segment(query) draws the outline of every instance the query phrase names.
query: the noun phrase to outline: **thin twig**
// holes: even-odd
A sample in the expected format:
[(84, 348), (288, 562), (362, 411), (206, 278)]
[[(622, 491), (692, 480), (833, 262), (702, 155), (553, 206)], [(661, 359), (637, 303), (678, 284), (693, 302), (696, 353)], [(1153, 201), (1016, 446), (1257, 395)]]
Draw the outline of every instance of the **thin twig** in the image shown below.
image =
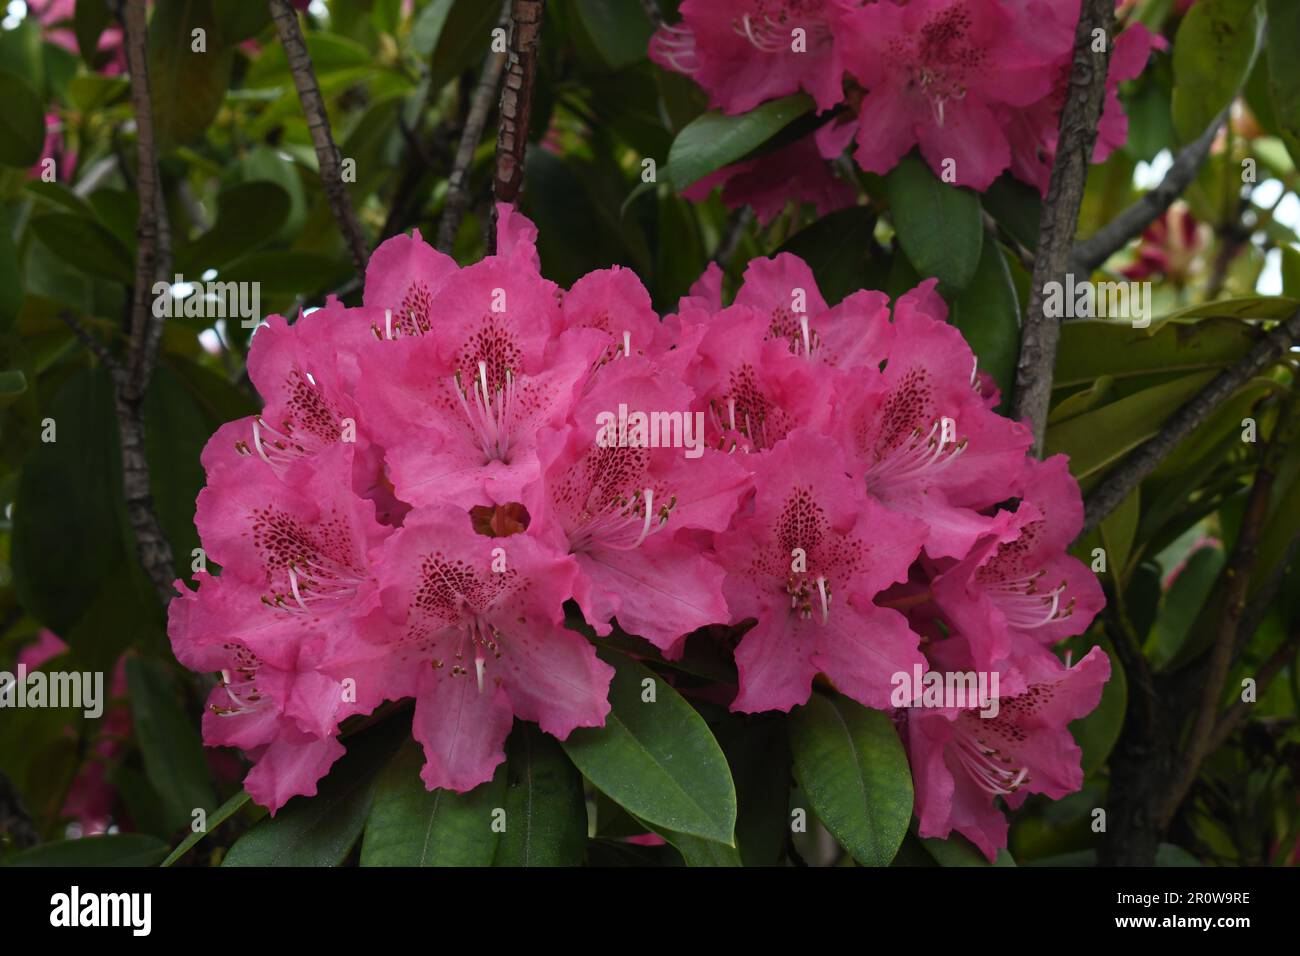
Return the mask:
[(1210, 124), (1202, 135), (1180, 151), (1161, 182), (1087, 239), (1076, 243), (1070, 260), (1070, 271), (1077, 275), (1089, 274), (1101, 265), (1113, 254), (1139, 235), (1166, 211), (1193, 181), (1209, 154), (1212, 144), (1228, 115), (1226, 107)]
[(1280, 411), (1269, 443), (1262, 451), (1232, 554), (1224, 570), (1224, 592), (1213, 644), (1202, 681), (1193, 727), (1188, 738), (1183, 765), (1166, 793), (1158, 818), (1166, 826), (1194, 782), (1202, 762), (1209, 753), (1220, 708), (1220, 702), (1235, 650), (1252, 574), (1255, 568), (1259, 541), (1267, 519), (1277, 471), (1288, 444), (1284, 439), (1289, 433), (1291, 414), (1297, 411), (1294, 397)]
[(66, 310), (60, 310), (58, 314), (60, 319), (66, 323), (76, 336), (101, 363), (116, 377), (123, 375), (124, 369), (116, 359), (98, 339), (91, 335), (74, 315)]
[[(1041, 454), (1060, 330), (1059, 320), (1045, 315), (1044, 303), (1049, 283), (1063, 281), (1068, 266), (1088, 170), (1102, 112), (1115, 23), (1114, 0), (1083, 0), (1075, 37), (1074, 52), (1067, 99), (1061, 114), (1057, 151), (1052, 168), (1047, 197), (1042, 214), (1029, 302), (1026, 310), (1018, 365), (1013, 418), (1029, 420), (1034, 434), (1036, 453)], [(1101, 52), (1094, 52), (1093, 34), (1100, 28), (1110, 40)]]
[[(489, 51), (473, 94), (448, 182), (448, 189), (435, 246), (440, 252), (449, 253), (453, 247), (462, 219), (471, 199), (468, 183), (470, 167), (480, 142), (492, 107), (496, 101), (507, 54)], [(509, 20), (511, 0), (503, 0), (501, 24), (505, 25)]]
[[(1295, 660), (1297, 653), (1300, 648), (1300, 631), (1286, 639), (1258, 669), (1254, 675), (1257, 701), (1258, 696), (1287, 664)], [(1242, 699), (1237, 699), (1219, 720), (1210, 736), (1205, 750), (1206, 754), (1211, 754), (1224, 744), (1248, 713), (1251, 705)]]
[(1248, 381), (1280, 358), (1300, 336), (1300, 310), (1265, 335), (1238, 361), (1221, 372), (1199, 393), (1170, 417), (1155, 436), (1131, 452), (1086, 498), (1084, 532), (1092, 530), (1108, 515), (1189, 435), (1206, 420), (1217, 407)]
[[(525, 157), (529, 130), (539, 42), (542, 23), (543, 0), (511, 0), (509, 51), (500, 101), (494, 194), (497, 202), (515, 203), (522, 188)], [(496, 252), (495, 210), (489, 237), (488, 252)]]
[(293, 77), (311, 135), (318, 162), (320, 178), (328, 202), (343, 235), (357, 273), (364, 273), (367, 260), (367, 244), (343, 179), (341, 155), (333, 137), (325, 105), (322, 98), (296, 12), (289, 0), (269, 0), (270, 10)]
[(164, 603), (174, 597), (172, 551), (159, 522), (152, 500), (143, 415), (143, 401), (161, 339), (163, 319), (152, 312), (153, 284), (170, 269), (170, 246), (159, 176), (147, 64), (147, 33), (145, 0), (126, 0), (121, 11), (137, 134), (137, 178), (139, 202), (136, 267), (133, 291), (128, 362), (114, 373), (114, 390), (121, 451), (125, 505), (143, 566)]
[(730, 267), (731, 261), (744, 237), (745, 232), (754, 219), (754, 213), (751, 207), (747, 205), (737, 210), (731, 218), (726, 233), (719, 244), (712, 261), (725, 271)]
[(1034, 267), (1034, 255), (1026, 247), (1007, 232), (988, 211), (983, 211), (982, 216), (986, 234), (992, 239), (1003, 242), (1017, 258), (1026, 271), (1032, 274)]

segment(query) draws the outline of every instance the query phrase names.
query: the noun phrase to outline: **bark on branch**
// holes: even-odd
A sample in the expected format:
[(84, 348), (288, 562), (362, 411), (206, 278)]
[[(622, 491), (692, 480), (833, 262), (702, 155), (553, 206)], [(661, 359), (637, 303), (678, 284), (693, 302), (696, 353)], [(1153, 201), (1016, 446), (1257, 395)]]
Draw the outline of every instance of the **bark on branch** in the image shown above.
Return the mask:
[(1180, 151), (1161, 183), (1144, 195), (1089, 238), (1076, 243), (1070, 260), (1070, 271), (1078, 275), (1089, 274), (1101, 265), (1113, 254), (1139, 235), (1166, 211), (1193, 181), (1209, 154), (1211, 146), (1228, 115), (1229, 107), (1220, 113), (1201, 136)]
[[(460, 224), (471, 198), (468, 182), (470, 167), (482, 137), (492, 106), (496, 101), (507, 58), (506, 53), (489, 52), (485, 60), (476, 86), (474, 90), (448, 182), (448, 190), (435, 247), (441, 252), (450, 253), (458, 233)], [(505, 25), (509, 22), (511, 0), (504, 0), (500, 24)]]
[[(522, 188), (543, 9), (543, 0), (511, 0), (509, 50), (500, 102), (494, 194), (498, 202), (515, 203)], [(490, 238), (489, 252), (495, 252), (495, 227)]]
[(1249, 380), (1274, 363), (1300, 338), (1300, 310), (1265, 335), (1237, 362), (1223, 370), (1205, 388), (1167, 420), (1156, 435), (1130, 453), (1085, 499), (1084, 533), (1096, 527), (1189, 435), (1224, 401)]
[(269, 0), (270, 9), (280, 41), (283, 46), (308, 125), (318, 162), (321, 183), (332, 212), (339, 226), (358, 274), (364, 274), (367, 258), (367, 244), (343, 179), (341, 155), (333, 137), (325, 105), (322, 98), (296, 12), (289, 0)]
[[(1107, 74), (1115, 24), (1114, 0), (1083, 0), (1075, 37), (1074, 53), (1067, 98), (1061, 115), (1057, 151), (1051, 173), (1047, 198), (1042, 212), (1029, 301), (1022, 334), (1013, 418), (1029, 419), (1035, 438), (1035, 452), (1041, 455), (1060, 329), (1059, 320), (1045, 316), (1044, 304), (1048, 283), (1062, 281), (1068, 266), (1082, 198), (1103, 107)], [(1101, 28), (1108, 39), (1101, 52), (1094, 52), (1094, 33)]]

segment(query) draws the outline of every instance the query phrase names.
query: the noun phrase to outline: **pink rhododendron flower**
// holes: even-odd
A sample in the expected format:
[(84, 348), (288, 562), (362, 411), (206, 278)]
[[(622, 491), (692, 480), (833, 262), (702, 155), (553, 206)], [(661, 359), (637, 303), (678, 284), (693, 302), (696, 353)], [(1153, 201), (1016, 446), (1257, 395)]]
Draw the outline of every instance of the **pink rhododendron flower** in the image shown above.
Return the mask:
[(840, 98), (840, 45), (833, 25), (840, 11), (836, 0), (685, 0), (679, 7), (680, 23), (662, 27), (650, 41), (650, 58), (665, 68), (691, 76), (710, 94), (712, 105), (729, 113), (744, 113), (763, 102), (803, 90), (813, 96), (820, 110), (832, 108)]
[(875, 606), (873, 598), (890, 585), (906, 578), (908, 566), (918, 554), (925, 533), (919, 521), (892, 513), (869, 497), (858, 483), (849, 478), (843, 454), (833, 440), (799, 428), (765, 454), (754, 458), (755, 494), (751, 503), (737, 515), (730, 529), (716, 538), (719, 559), (727, 569), (725, 592), (735, 621), (753, 618), (758, 622), (743, 638), (736, 652), (741, 687), (731, 709), (745, 711), (784, 710), (807, 701), (814, 676), (822, 672), (843, 693), (870, 707), (888, 707), (891, 675), (923, 663), (916, 634), (909, 630), (903, 614)]
[(427, 761), (421, 775), (427, 785), (465, 791), (491, 778), (495, 767), (504, 760), (504, 743), (515, 715), (538, 723), (545, 731), (563, 739), (576, 727), (601, 725), (610, 708), (606, 696), (612, 668), (597, 659), (593, 648), (579, 633), (564, 628), (563, 602), (574, 594), (577, 562), (523, 534), (494, 539), (476, 534), (465, 511), (447, 504), (422, 508), (376, 552), (378, 609), (360, 626), (368, 648), (353, 647), (362, 685), (378, 684), (368, 673), (381, 674), (385, 697), (415, 696), (414, 734), (424, 747)]
[(791, 201), (813, 204), (820, 216), (855, 204), (856, 195), (852, 186), (835, 176), (830, 165), (822, 161), (814, 138), (806, 137), (761, 157), (723, 167), (683, 191), (684, 196), (693, 201), (704, 201), (715, 188), (722, 188), (722, 200), (730, 208), (752, 207), (760, 224), (766, 225), (775, 220)]
[[(169, 634), (183, 664), (220, 675), (203, 722), (206, 743), (240, 748), (254, 764), (244, 786), (273, 812), (295, 794), (310, 794), (341, 753), (340, 725), (387, 702), (414, 698), (413, 735), (424, 747), (423, 783), (464, 792), (493, 777), (516, 717), (558, 737), (605, 722), (612, 671), (580, 632), (564, 626), (570, 600), (599, 635), (620, 627), (676, 659), (690, 634), (714, 627), (747, 625), (735, 653), (739, 680), (694, 691), (740, 711), (785, 710), (806, 702), (818, 676), (864, 705), (890, 711), (896, 674), (973, 665), (1002, 673), (1011, 721), (984, 729), (1015, 738), (1022, 718), (1044, 738), (1022, 756), (1044, 792), (1059, 793), (1075, 779), (1048, 755), (1067, 754), (1068, 733), (1057, 717), (1085, 697), (1040, 712), (1035, 702), (1096, 677), (1095, 655), (1065, 671), (1050, 646), (1086, 628), (1102, 602), (1095, 580), (1064, 552), (1081, 525), (1080, 495), (1062, 460), (1028, 465), (1029, 429), (993, 413), (998, 399), (929, 279), (891, 304), (881, 292), (861, 290), (830, 307), (807, 264), (790, 254), (750, 262), (733, 302), (724, 306), (721, 269), (711, 266), (663, 322), (635, 273), (619, 267), (591, 272), (564, 290), (541, 276), (533, 224), (506, 205), (497, 209), (498, 254), (463, 268), (413, 235), (392, 238), (373, 254), (360, 308), (333, 301), (293, 322), (274, 316), (253, 335), (247, 368), (265, 404), (258, 415), (224, 425), (207, 444), (196, 524), (221, 577), (203, 574), (170, 605)], [(924, 827), (983, 827), (986, 848), (997, 843), (997, 811), (968, 794), (1013, 793), (1025, 775), (993, 773), (986, 759), (973, 779), (941, 776), (981, 739), (966, 714), (942, 711), (909, 717)]]
[(1007, 840), (1007, 821), (994, 802), (999, 797), (1013, 808), (1020, 806), (1028, 793), (1042, 793), (1056, 800), (1082, 786), (1081, 754), (1068, 729), (1068, 723), (1094, 710), (1110, 673), (1110, 661), (1100, 648), (1094, 648), (1073, 667), (1065, 667), (1048, 654), (1041, 658), (1023, 693), (1001, 698), (997, 716), (982, 717), (978, 708), (913, 708), (907, 711), (906, 740), (915, 786), (920, 836), (946, 838), (954, 829), (969, 838), (992, 862)]

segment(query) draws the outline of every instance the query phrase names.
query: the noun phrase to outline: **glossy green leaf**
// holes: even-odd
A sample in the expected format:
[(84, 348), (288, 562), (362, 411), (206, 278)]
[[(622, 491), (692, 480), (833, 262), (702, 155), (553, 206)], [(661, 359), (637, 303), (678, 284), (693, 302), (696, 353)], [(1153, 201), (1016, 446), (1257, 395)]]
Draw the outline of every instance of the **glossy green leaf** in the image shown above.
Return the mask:
[(859, 288), (872, 288), (869, 255), (873, 245), (873, 235), (876, 219), (868, 208), (855, 205), (820, 218), (785, 242), (778, 251), (791, 253), (800, 257), (811, 267), (819, 289), (828, 303), (834, 305)]
[(565, 754), (558, 742), (531, 723), (518, 722), (508, 741), (504, 802), (506, 830), (499, 836), (493, 866), (578, 866), (583, 861), (588, 823), (581, 776)]
[(1003, 407), (1008, 407), (1013, 394), (1020, 343), (1020, 304), (1007, 263), (997, 243), (984, 242), (977, 269), (970, 283), (951, 307), (949, 321), (960, 330), (976, 355), (981, 370), (993, 376), (1002, 394)]
[(512, 823), (503, 805), (505, 768), (499, 767), (494, 779), (464, 794), (442, 789), (428, 790), (419, 775), (424, 762), (423, 751), (414, 741), (407, 741), (379, 778), (365, 826), (361, 852), (362, 866), (490, 866), (496, 850), (500, 826)]
[[(161, 149), (165, 151), (195, 141), (208, 128), (221, 106), (229, 84), (231, 67), (231, 47), (224, 46), (213, 10), (213, 0), (157, 0), (149, 26), (148, 61), (153, 118)], [(201, 43), (204, 49), (194, 49)]]
[(69, 264), (89, 275), (130, 283), (134, 277), (134, 265), (131, 255), (118, 239), (98, 222), (71, 214), (55, 213), (36, 218), (31, 223), (32, 232), (43, 244)]
[(1169, 372), (1192, 372), (1220, 368), (1243, 356), (1257, 339), (1258, 331), (1245, 323), (1229, 319), (1211, 319), (1194, 323), (1166, 323), (1158, 329), (1135, 329), (1130, 325), (1100, 320), (1069, 321), (1062, 325), (1054, 383), (1055, 389), (1090, 383), (1103, 376), (1119, 379)]
[(828, 696), (814, 693), (807, 704), (793, 712), (790, 722), (790, 740), (795, 777), (817, 815), (834, 837), (861, 865), (888, 866), (897, 852), (911, 820), (913, 801), (912, 780), (907, 758), (891, 720), (883, 712), (870, 710), (841, 695)]
[(169, 826), (175, 829), (191, 825), (194, 810), (213, 812), (217, 807), (210, 780), (209, 767), (197, 726), (188, 716), (177, 694), (175, 684), (167, 668), (158, 661), (137, 657), (127, 659), (126, 672), (131, 709), (133, 734), (139, 744), (148, 778), (162, 801)]
[(265, 819), (233, 845), (223, 861), (223, 866), (339, 866), (348, 857), (366, 824), (379, 776), (409, 732), (409, 721), (396, 719), (348, 739), (348, 750), (319, 784), (314, 797), (294, 797), (275, 816)]
[(713, 172), (744, 157), (770, 139), (795, 120), (813, 110), (813, 101), (806, 94), (796, 94), (768, 102), (747, 113), (733, 116), (715, 112), (703, 114), (687, 125), (674, 140), (664, 172), (670, 182), (679, 192)]
[(612, 709), (603, 728), (578, 728), (562, 743), (568, 756), (588, 780), (628, 811), (653, 825), (733, 846), (736, 815), (736, 793), (723, 752), (701, 717), (672, 687), (643, 665), (611, 652), (601, 656), (616, 668), (609, 695)]
[(1292, 0), (1267, 0), (1268, 85), (1276, 123), (1294, 164), (1300, 166), (1300, 59), (1296, 52), (1296, 38), (1300, 36), (1300, 5)]
[(291, 204), (289, 194), (277, 184), (266, 181), (245, 181), (222, 192), (218, 198), (218, 211), (215, 225), (189, 245), (178, 249), (176, 261), (178, 271), (187, 277), (197, 279), (208, 268), (219, 269), (271, 240), (283, 226), (290, 212)]
[(0, 114), (0, 165), (24, 168), (34, 165), (40, 159), (45, 138), (44, 108), (38, 96), (25, 81), (12, 73), (0, 69), (0, 103), (4, 104)]
[(938, 277), (941, 291), (947, 296), (959, 295), (974, 278), (981, 260), (984, 231), (979, 199), (973, 192), (942, 182), (919, 156), (912, 154), (903, 159), (886, 178), (891, 217), (904, 252), (921, 277)]
[(241, 790), (225, 802), (215, 811), (207, 816), (206, 827), (201, 830), (191, 832), (167, 857), (160, 865), (165, 868), (171, 866), (204, 838), (246, 805), (251, 798), (245, 791)]
[(1173, 53), (1174, 85), (1172, 107), (1175, 130), (1183, 142), (1190, 142), (1202, 134), (1216, 115), (1231, 101), (1245, 81), (1255, 58), (1261, 34), (1262, 18), (1258, 0), (1199, 0), (1184, 17), (1175, 38)]
[(142, 834), (113, 834), (50, 842), (36, 846), (0, 860), (0, 866), (15, 867), (143, 867), (156, 866), (167, 854), (167, 845), (155, 837)]

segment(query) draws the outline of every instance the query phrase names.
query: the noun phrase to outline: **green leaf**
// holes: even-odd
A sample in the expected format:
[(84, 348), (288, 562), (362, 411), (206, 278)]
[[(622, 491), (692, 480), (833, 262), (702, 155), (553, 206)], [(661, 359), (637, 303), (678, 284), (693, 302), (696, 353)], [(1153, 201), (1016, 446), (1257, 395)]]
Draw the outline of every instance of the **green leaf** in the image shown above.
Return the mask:
[(411, 29), (411, 44), (414, 51), (424, 59), (430, 56), (438, 42), (455, 0), (431, 0), (416, 16)]
[(612, 709), (603, 728), (577, 728), (563, 744), (566, 753), (587, 779), (628, 811), (652, 825), (734, 846), (737, 796), (723, 752), (701, 717), (677, 692), (647, 667), (619, 655), (605, 652), (600, 656), (616, 668), (609, 695)]
[(234, 844), (223, 861), (223, 866), (338, 866), (346, 860), (366, 824), (379, 776), (409, 732), (409, 722), (394, 719), (349, 739), (347, 752), (334, 766), (312, 797), (294, 797), (274, 816), (264, 820)]
[(1199, 0), (1184, 17), (1175, 38), (1173, 53), (1174, 84), (1172, 106), (1175, 129), (1181, 142), (1190, 142), (1202, 134), (1216, 115), (1230, 103), (1248, 76), (1258, 48), (1262, 29), (1262, 16), (1257, 0)]
[(242, 257), (222, 270), (219, 280), (231, 282), (258, 282), (262, 296), (283, 295), (308, 297), (341, 284), (352, 272), (352, 266), (333, 257), (317, 253), (289, 250), (273, 250), (253, 253)]
[(793, 712), (790, 722), (790, 739), (795, 777), (821, 821), (841, 845), (863, 866), (888, 866), (899, 849), (912, 815), (913, 787), (907, 758), (892, 722), (883, 712), (868, 709), (841, 695), (828, 696), (814, 693), (807, 704)]
[(8, 332), (21, 310), (24, 298), (24, 289), (17, 249), (7, 228), (0, 228), (0, 334)]
[(1126, 453), (1154, 435), (1166, 419), (1202, 389), (1214, 376), (1214, 372), (1200, 372), (1146, 389), (1048, 428), (1045, 456), (1061, 453), (1069, 455), (1071, 473), (1080, 481), (1101, 471), (1117, 461)]
[(819, 288), (828, 303), (834, 305), (856, 290), (875, 287), (870, 284), (869, 259), (876, 219), (867, 207), (853, 206), (819, 218), (785, 242), (777, 251), (795, 254), (806, 261), (812, 269)]
[[(365, 827), (361, 853), (361, 866), (490, 866), (497, 848), (498, 831), (494, 829), (494, 814), (503, 808), (505, 770), (499, 767), (493, 779), (464, 794), (442, 789), (428, 790), (419, 774), (425, 759), (420, 746), (408, 740), (380, 776)], [(508, 829), (512, 822), (507, 811), (504, 821)]]
[(1091, 773), (1103, 766), (1121, 732), (1127, 705), (1127, 681), (1125, 673), (1109, 641), (1103, 636), (1096, 642), (1086, 635), (1082, 635), (1070, 642), (1075, 660), (1081, 659), (1098, 642), (1111, 661), (1111, 677), (1105, 685), (1098, 705), (1091, 713), (1071, 723), (1069, 728), (1082, 753), (1082, 767), (1085, 774)]
[(41, 157), (45, 136), (44, 108), (38, 96), (28, 84), (14, 74), (0, 70), (0, 103), (4, 104), (0, 114), (0, 164), (22, 168), (33, 166)]
[(139, 744), (147, 776), (163, 802), (169, 828), (179, 829), (192, 823), (194, 810), (214, 811), (216, 804), (210, 781), (208, 763), (196, 725), (181, 705), (171, 676), (165, 666), (157, 661), (133, 656), (127, 659), (126, 672), (133, 724), (133, 733)]
[(922, 277), (938, 277), (941, 291), (947, 297), (960, 294), (973, 279), (980, 264), (984, 232), (979, 200), (973, 192), (939, 181), (922, 158), (913, 153), (903, 159), (888, 176), (886, 180), (892, 218), (904, 253)]
[(587, 833), (587, 814), (581, 777), (556, 740), (530, 723), (518, 722), (507, 744), (505, 804), (507, 829), (499, 838), (493, 866), (577, 866), (582, 863)]
[[(213, 0), (158, 0), (148, 28), (148, 63), (153, 116), (161, 150), (165, 151), (197, 140), (212, 122), (221, 106), (229, 83), (231, 67), (231, 48), (223, 44), (213, 10)], [(201, 52), (193, 49), (195, 29), (204, 31), (206, 49)]]
[(968, 839), (954, 832), (946, 839), (924, 838), (920, 840), (925, 849), (941, 867), (1013, 867), (1017, 864), (1005, 848), (998, 850), (994, 863), (990, 864), (983, 854)]
[(469, 68), (477, 64), (488, 51), (493, 29), (497, 27), (500, 13), (500, 5), (489, 0), (455, 0), (438, 33), (436, 45), (430, 58), (431, 67), (429, 81), (431, 89), (437, 90)]
[(1300, 58), (1296, 54), (1296, 39), (1300, 34), (1300, 5), (1292, 0), (1267, 0), (1268, 26), (1268, 84), (1279, 134), (1286, 146), (1294, 163), (1300, 167)]
[(251, 799), (246, 791), (242, 790), (230, 798), (207, 818), (205, 829), (198, 831), (192, 831), (167, 857), (159, 866), (169, 867), (182, 857), (199, 842), (242, 808)]
[(85, 63), (93, 69), (97, 68), (99, 40), (104, 29), (110, 24), (112, 17), (106, 0), (76, 0), (73, 24), (79, 52)]
[(120, 241), (98, 222), (68, 213), (56, 213), (32, 219), (30, 226), (37, 238), (49, 249), (68, 263), (89, 275), (130, 283), (134, 277), (134, 265), (130, 254)]
[(653, 28), (643, 6), (630, 3), (611, 3), (606, 0), (574, 0), (574, 6), (580, 19), (606, 64), (615, 70), (631, 65), (645, 58)]
[(1157, 670), (1164, 668), (1169, 662), (1175, 659), (1190, 635), (1207, 602), (1226, 560), (1226, 556), (1220, 547), (1200, 547), (1190, 556), (1161, 601), (1155, 624), (1148, 639), (1146, 650)]
[(94, 601), (108, 575), (125, 554), (119, 533), (120, 464), (112, 387), (107, 371), (82, 369), (69, 378), (44, 412), (53, 423), (55, 441), (41, 441), (39, 435), (28, 436), (33, 445), (19, 476), (14, 506), (11, 557), (15, 587), (22, 606), (35, 618), (58, 633), (66, 634)]
[(225, 190), (218, 196), (218, 210), (216, 224), (192, 243), (177, 250), (177, 269), (183, 275), (197, 278), (208, 268), (219, 269), (273, 239), (285, 223), (291, 208), (290, 195), (280, 186), (270, 181), (247, 181)]
[(768, 102), (750, 112), (735, 116), (712, 112), (701, 115), (686, 126), (672, 143), (665, 173), (668, 180), (679, 192), (718, 169), (742, 158), (767, 141), (795, 120), (813, 109), (813, 101), (806, 94), (797, 94)]
[(1082, 320), (1063, 323), (1055, 373), (1054, 389), (1090, 384), (1103, 376), (1119, 379), (1144, 376), (1158, 373), (1191, 372), (1220, 368), (1235, 361), (1247, 352), (1259, 334), (1247, 323), (1217, 318), (1192, 324), (1169, 322), (1156, 329), (1136, 329), (1127, 324), (1100, 320)]
[(12, 855), (0, 861), (0, 866), (15, 867), (148, 867), (157, 865), (167, 853), (167, 845), (155, 837), (142, 834), (114, 834), (51, 842), (39, 845)]
[(712, 841), (660, 828), (652, 828), (679, 852), (689, 867), (739, 867), (743, 865), (741, 855), (736, 848)]
[(1003, 407), (1009, 406), (1013, 392), (1019, 354), (1021, 322), (1019, 300), (1007, 263), (997, 243), (985, 242), (982, 248), (977, 269), (969, 285), (952, 305), (949, 321), (959, 329), (977, 357), (980, 369), (993, 376), (1001, 392)]
[(218, 38), (224, 47), (233, 47), (258, 35), (271, 24), (269, 5), (264, 3), (226, 2), (219, 2), (214, 5), (214, 16)]

